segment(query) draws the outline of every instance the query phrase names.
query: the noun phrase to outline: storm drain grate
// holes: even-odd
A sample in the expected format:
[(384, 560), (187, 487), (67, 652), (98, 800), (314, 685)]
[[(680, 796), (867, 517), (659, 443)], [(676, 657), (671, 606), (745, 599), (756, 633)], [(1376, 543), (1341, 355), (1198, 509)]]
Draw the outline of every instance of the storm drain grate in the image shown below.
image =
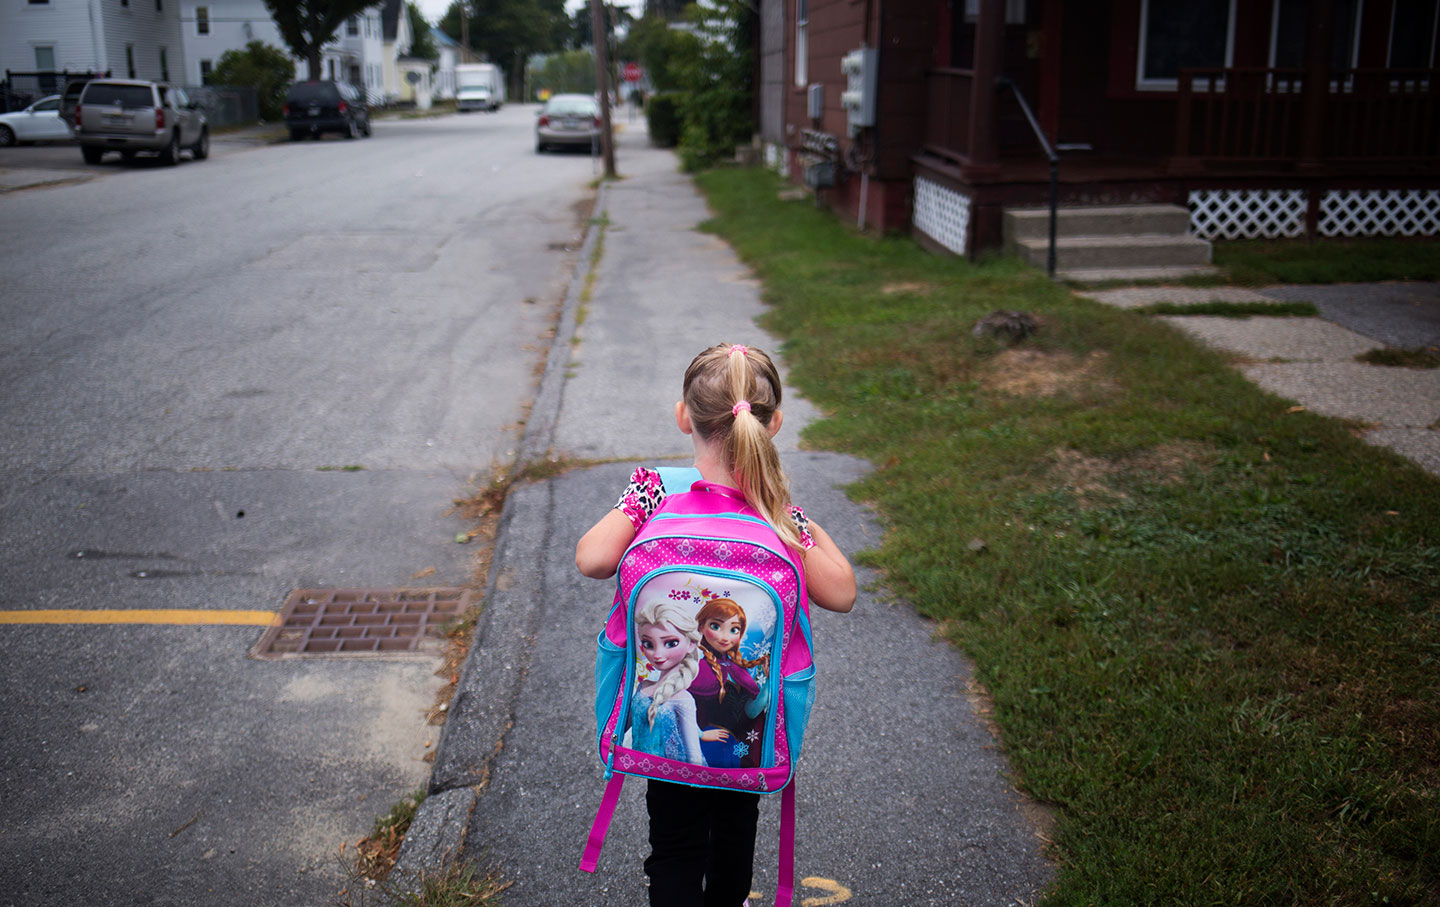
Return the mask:
[(274, 625), (267, 630), (250, 653), (257, 658), (275, 658), (287, 656), (338, 656), (368, 654), (390, 654), (436, 650), (441, 647), (442, 628), (460, 618), (471, 605), (471, 590), (456, 588), (391, 589), (306, 589), (291, 591)]

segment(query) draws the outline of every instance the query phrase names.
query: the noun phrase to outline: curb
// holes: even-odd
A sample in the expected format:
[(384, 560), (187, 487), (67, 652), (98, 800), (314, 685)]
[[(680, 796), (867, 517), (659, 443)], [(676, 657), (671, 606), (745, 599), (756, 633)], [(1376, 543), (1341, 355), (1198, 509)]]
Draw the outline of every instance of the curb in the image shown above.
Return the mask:
[[(545, 526), (533, 527), (526, 517), (548, 512), (549, 485), (544, 483), (512, 489), (502, 509), (496, 532), (495, 551), (485, 593), (483, 609), (437, 747), (426, 799), (422, 802), (403, 841), (392, 875), (403, 889), (418, 892), (422, 877), (434, 877), (454, 867), (465, 845), (469, 819), (513, 720), (513, 710), (524, 680), (528, 658), (524, 653), (538, 615), (526, 591), (542, 580), (538, 566), (525, 568), (524, 550), (534, 550), (533, 543), (517, 543), (517, 536), (523, 539), (545, 538)], [(563, 400), (566, 364), (576, 329), (580, 298), (591, 268), (591, 259), (602, 232), (594, 220), (605, 216), (608, 184), (601, 182), (574, 272), (571, 276), (542, 375), (513, 466), (518, 468), (544, 457), (550, 449)], [(507, 628), (505, 633), (490, 639), (490, 625)], [(524, 581), (516, 582), (522, 570), (534, 575)]]

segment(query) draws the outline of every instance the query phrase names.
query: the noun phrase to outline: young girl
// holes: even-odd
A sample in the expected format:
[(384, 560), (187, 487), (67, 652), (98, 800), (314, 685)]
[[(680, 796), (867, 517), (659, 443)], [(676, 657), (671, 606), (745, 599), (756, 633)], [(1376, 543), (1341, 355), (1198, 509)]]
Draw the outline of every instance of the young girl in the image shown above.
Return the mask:
[[(693, 440), (696, 467), (706, 481), (738, 490), (791, 548), (801, 552), (809, 600), (828, 610), (846, 612), (852, 609), (857, 589), (850, 564), (825, 531), (790, 502), (788, 486), (773, 439), (782, 425), (780, 377), (766, 353), (738, 345), (720, 344), (698, 354), (685, 372), (682, 399), (675, 404), (676, 426)], [(651, 852), (645, 863), (652, 907), (741, 907), (751, 887), (759, 794), (650, 781), (647, 790)], [(584, 576), (603, 579), (613, 576), (631, 540), (665, 496), (658, 473), (640, 467), (614, 509), (593, 526), (577, 544), (576, 564)]]

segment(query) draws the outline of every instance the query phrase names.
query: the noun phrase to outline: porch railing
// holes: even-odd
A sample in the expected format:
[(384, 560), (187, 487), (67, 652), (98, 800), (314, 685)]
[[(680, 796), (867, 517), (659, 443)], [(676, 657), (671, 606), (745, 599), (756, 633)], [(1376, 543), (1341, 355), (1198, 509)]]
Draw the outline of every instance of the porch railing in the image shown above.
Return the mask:
[[(1175, 149), (1175, 161), (1199, 163), (1290, 164), (1302, 158), (1305, 70), (1269, 68), (1183, 69), (1179, 75)], [(1332, 69), (1320, 131), (1320, 157), (1329, 162), (1400, 162), (1433, 159), (1440, 151), (1439, 71), (1434, 70)]]
[(944, 158), (952, 159), (968, 154), (970, 147), (969, 126), (971, 89), (973, 70), (946, 68), (927, 71), (925, 79), (927, 103), (924, 140), (925, 150)]

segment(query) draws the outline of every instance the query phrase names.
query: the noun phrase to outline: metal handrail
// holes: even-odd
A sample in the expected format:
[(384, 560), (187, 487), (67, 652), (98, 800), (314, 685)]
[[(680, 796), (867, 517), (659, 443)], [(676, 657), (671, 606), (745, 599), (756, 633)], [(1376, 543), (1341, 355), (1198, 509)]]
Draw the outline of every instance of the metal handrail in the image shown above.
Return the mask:
[(1059, 157), (1057, 152), (1045, 135), (1028, 103), (1017, 85), (1011, 77), (1001, 75), (997, 77), (997, 86), (1001, 88), (1009, 88), (1012, 92), (1034, 133), (1049, 164), (1049, 246), (1047, 260), (1047, 275), (1053, 279), (1055, 275), (1058, 195), (1058, 169)]

